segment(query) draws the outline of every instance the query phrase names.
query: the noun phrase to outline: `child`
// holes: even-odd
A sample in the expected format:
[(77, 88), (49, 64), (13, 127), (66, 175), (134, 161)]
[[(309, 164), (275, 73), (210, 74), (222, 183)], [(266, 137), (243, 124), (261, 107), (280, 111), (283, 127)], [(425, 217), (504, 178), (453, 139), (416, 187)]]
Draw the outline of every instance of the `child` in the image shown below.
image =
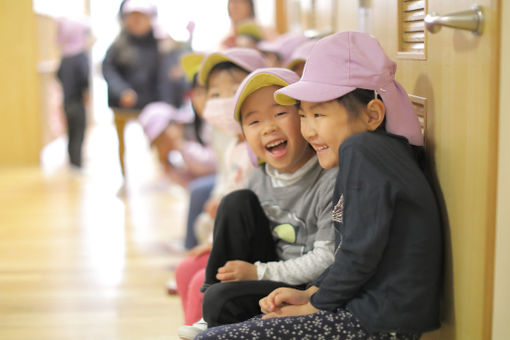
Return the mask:
[(82, 164), (82, 146), (84, 138), (86, 125), (86, 113), (85, 106), (89, 85), (89, 58), (87, 53), (87, 49), (90, 41), (90, 35), (89, 24), (84, 20), (77, 19), (61, 18), (57, 24), (57, 42), (61, 50), (61, 60), (57, 75), (62, 85), (64, 96), (64, 110), (66, 118), (68, 137), (68, 153), (71, 166), (77, 168), (81, 168)]
[(284, 286), (302, 287), (315, 279), (332, 263), (334, 235), (330, 217), (332, 188), (330, 184), (336, 174), (336, 170), (325, 170), (321, 168), (310, 145), (303, 139), (299, 131), (299, 120), (296, 107), (284, 107), (275, 103), (273, 97), (276, 90), (300, 79), (294, 72), (281, 68), (268, 68), (253, 72), (241, 85), (236, 95), (235, 117), (240, 121), (246, 140), (262, 165), (254, 172), (247, 190), (236, 191), (222, 200), (215, 223), (213, 246), (206, 269), (205, 292), (203, 307), (204, 318), (209, 326), (243, 321), (259, 313), (258, 300), (276, 288)]
[(289, 32), (281, 35), (273, 41), (262, 41), (258, 44), (258, 48), (266, 57), (270, 66), (275, 67), (283, 67), (289, 63), (292, 54), (299, 46), (308, 41), (308, 39), (302, 34)]
[[(441, 261), (441, 224), (435, 197), (418, 163), (416, 155), (423, 144), (419, 123), (406, 93), (394, 79), (396, 65), (387, 57), (375, 38), (360, 32), (343, 32), (321, 39), (312, 50), (302, 77), (300, 81), (276, 92), (276, 102), (287, 105), (300, 101), (301, 129), (303, 135), (316, 151), (322, 167), (328, 168), (339, 167), (334, 191), (332, 216), (337, 234), (334, 263), (305, 291), (285, 288), (277, 289), (259, 302), (265, 316), (242, 323), (214, 328), (199, 335), (196, 339), (242, 339), (272, 338), (277, 339), (313, 338), (336, 339), (419, 339), (421, 333), (438, 327)], [(375, 91), (383, 98), (375, 97)]]
[[(181, 57), (180, 64), (185, 74), (188, 81), (191, 85), (191, 89), (189, 93), (189, 103), (194, 113), (193, 127), (196, 139), (202, 147), (186, 148), (186, 153), (191, 157), (196, 158), (206, 156), (215, 159), (214, 169), (216, 170), (216, 153), (211, 144), (211, 125), (203, 119), (203, 111), (206, 101), (207, 92), (205, 88), (198, 80), (198, 74), (201, 64), (205, 58), (205, 54), (193, 52), (194, 53), (188, 53)], [(194, 226), (197, 218), (203, 210), (205, 205), (215, 184), (215, 173), (192, 181), (189, 186), (190, 199), (188, 211), (185, 241), (184, 245), (186, 249), (191, 249), (199, 244), (194, 231)]]
[(120, 15), (122, 22), (122, 30), (116, 39), (107, 51), (102, 66), (103, 74), (108, 86), (108, 105), (114, 109), (114, 120), (118, 136), (119, 146), (119, 158), (122, 174), (125, 175), (124, 156), (124, 130), (128, 121), (136, 119), (140, 110), (146, 105), (159, 100), (158, 86), (160, 57), (157, 42), (152, 29), (152, 22), (156, 15), (156, 7), (146, 0), (126, 0), (121, 4)]
[(181, 109), (177, 109), (170, 105), (164, 102), (155, 102), (146, 106), (141, 112), (138, 119), (142, 127), (152, 146), (155, 147), (158, 153), (158, 158), (166, 173), (173, 182), (187, 188), (190, 181), (199, 177), (211, 174), (215, 172), (216, 159), (213, 150), (198, 142), (197, 136), (193, 136), (193, 130), (192, 125), (194, 119), (192, 109), (186, 106)]
[(312, 39), (307, 41), (296, 48), (289, 59), (290, 60), (285, 67), (293, 71), (301, 77), (302, 76), (306, 60), (309, 55), (311, 50), (317, 41), (317, 39)]
[[(208, 209), (202, 213), (199, 219), (208, 216), (205, 221), (213, 221), (216, 214), (216, 206), (222, 196), (234, 190), (245, 187), (249, 173), (253, 167), (250, 161), (245, 143), (238, 140), (241, 132), (237, 122), (233, 119), (234, 99), (235, 92), (242, 80), (252, 71), (266, 65), (263, 56), (256, 50), (245, 48), (233, 48), (210, 54), (205, 58), (200, 67), (199, 80), (206, 88), (207, 98), (203, 114), (205, 120), (210, 122), (213, 127), (212, 136), (212, 144), (217, 154), (218, 164), (217, 179), (211, 198), (208, 203)], [(204, 270), (211, 245), (207, 243), (192, 250), (190, 256), (184, 259), (178, 266), (176, 272), (177, 290), (181, 298), (185, 315), (185, 322), (188, 326), (179, 327), (179, 337), (184, 338), (192, 338), (197, 332), (190, 325), (197, 321), (201, 318), (202, 295), (199, 290), (204, 281)], [(213, 222), (204, 225), (205, 232), (209, 234)]]

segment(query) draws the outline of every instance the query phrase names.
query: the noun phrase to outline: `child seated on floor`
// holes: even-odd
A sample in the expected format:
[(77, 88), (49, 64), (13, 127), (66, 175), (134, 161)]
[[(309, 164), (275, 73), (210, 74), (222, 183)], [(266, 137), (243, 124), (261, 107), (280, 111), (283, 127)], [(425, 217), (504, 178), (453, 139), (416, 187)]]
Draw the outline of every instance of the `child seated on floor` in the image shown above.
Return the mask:
[(260, 312), (258, 300), (279, 286), (301, 287), (314, 280), (332, 263), (334, 236), (330, 212), (331, 208), (332, 183), (337, 170), (325, 170), (321, 168), (311, 146), (301, 137), (299, 119), (296, 107), (285, 107), (275, 103), (273, 97), (275, 90), (299, 80), (298, 76), (290, 70), (281, 68), (267, 68), (254, 71), (243, 81), (236, 94), (235, 117), (240, 123), (247, 142), (261, 165), (254, 171), (247, 189), (234, 192), (224, 197), (219, 206), (214, 228), (213, 246), (206, 269), (204, 288), (203, 316), (209, 327), (246, 320)]
[(315, 148), (322, 168), (339, 168), (334, 189), (332, 216), (337, 236), (334, 263), (306, 290), (279, 288), (260, 301), (263, 317), (210, 329), (198, 335), (195, 339), (315, 339), (320, 337), (324, 339), (418, 339), (422, 333), (439, 327), (439, 299), (441, 288), (442, 246), (440, 216), (436, 199), (420, 165), (420, 159), (423, 155), (423, 139), (418, 119), (406, 92), (394, 78), (396, 64), (388, 58), (375, 38), (361, 32), (343, 32), (321, 39), (312, 50), (301, 80), (276, 92), (275, 99), (279, 103), (293, 108), (298, 100), (302, 136)]
[[(217, 154), (218, 162), (217, 182), (208, 205), (208, 211), (204, 211), (198, 219), (198, 223), (202, 222), (202, 230), (200, 234), (208, 235), (200, 237), (203, 243), (191, 250), (189, 256), (180, 262), (176, 270), (177, 291), (181, 299), (185, 316), (185, 324), (189, 326), (201, 318), (202, 294), (199, 290), (204, 280), (204, 271), (211, 245), (208, 237), (212, 230), (216, 211), (216, 206), (222, 196), (234, 190), (245, 187), (249, 174), (253, 167), (249, 157), (246, 143), (240, 141), (241, 129), (233, 117), (235, 91), (243, 79), (252, 71), (265, 65), (265, 60), (261, 54), (255, 50), (246, 48), (232, 48), (227, 50), (213, 53), (207, 56), (202, 62), (198, 76), (200, 83), (205, 87), (207, 99), (203, 113), (204, 119), (210, 123), (213, 128), (212, 135), (212, 144)], [(178, 333), (185, 337), (187, 327), (183, 326)]]

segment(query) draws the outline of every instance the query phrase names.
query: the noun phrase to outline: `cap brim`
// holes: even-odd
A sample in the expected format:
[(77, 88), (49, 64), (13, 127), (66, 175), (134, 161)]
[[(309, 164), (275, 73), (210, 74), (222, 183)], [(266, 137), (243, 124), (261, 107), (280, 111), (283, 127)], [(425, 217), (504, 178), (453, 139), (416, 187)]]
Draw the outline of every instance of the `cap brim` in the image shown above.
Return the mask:
[(286, 87), (289, 83), (282, 79), (278, 76), (274, 74), (268, 73), (261, 73), (252, 77), (244, 86), (236, 102), (234, 113), (234, 118), (238, 121), (240, 121), (240, 111), (241, 107), (245, 100), (249, 95), (262, 88), (268, 86), (279, 86)]
[(195, 74), (199, 72), (200, 68), (200, 66), (205, 57), (205, 55), (204, 54), (194, 53), (190, 53), (181, 57), (180, 62), (181, 66), (184, 71), (189, 82), (192, 82), (195, 75)]
[(303, 80), (300, 81), (285, 87), (275, 92), (275, 101), (281, 105), (293, 105), (297, 103), (297, 101), (316, 102), (324, 102), (336, 99), (356, 89), (352, 87), (339, 86)]
[(292, 70), (298, 63), (304, 62), (307, 60), (305, 59), (298, 58), (290, 61), (285, 67), (288, 69)]
[(230, 59), (224, 55), (219, 53), (214, 53), (205, 58), (205, 59), (201, 65), (200, 67), (199, 76), (199, 81), (201, 85), (206, 85), (207, 80), (210, 72), (211, 72), (212, 68), (218, 64), (224, 62), (231, 62), (231, 59)]

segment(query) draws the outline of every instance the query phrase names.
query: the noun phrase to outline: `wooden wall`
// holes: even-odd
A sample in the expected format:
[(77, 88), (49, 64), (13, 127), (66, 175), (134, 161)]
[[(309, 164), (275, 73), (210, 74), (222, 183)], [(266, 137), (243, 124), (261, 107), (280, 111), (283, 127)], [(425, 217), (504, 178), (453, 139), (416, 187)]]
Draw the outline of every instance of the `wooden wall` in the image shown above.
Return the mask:
[(2, 74), (0, 84), (0, 166), (38, 164), (42, 143), (39, 85), (39, 78), (37, 72), (37, 58), (36, 17), (32, 11), (32, 0), (1, 0), (0, 5), (0, 69)]

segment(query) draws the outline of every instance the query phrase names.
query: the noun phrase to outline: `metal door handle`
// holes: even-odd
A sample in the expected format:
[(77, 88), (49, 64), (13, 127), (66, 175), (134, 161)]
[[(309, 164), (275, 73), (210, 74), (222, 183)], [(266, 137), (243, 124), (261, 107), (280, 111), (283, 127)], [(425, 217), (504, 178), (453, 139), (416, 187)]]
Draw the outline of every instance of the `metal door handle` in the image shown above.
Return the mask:
[(469, 10), (456, 12), (444, 15), (440, 15), (434, 12), (427, 14), (424, 20), (427, 30), (432, 33), (437, 33), (441, 28), (443, 26), (459, 29), (472, 31), (475, 35), (481, 35), (483, 31), (484, 16), (481, 7), (476, 5)]

